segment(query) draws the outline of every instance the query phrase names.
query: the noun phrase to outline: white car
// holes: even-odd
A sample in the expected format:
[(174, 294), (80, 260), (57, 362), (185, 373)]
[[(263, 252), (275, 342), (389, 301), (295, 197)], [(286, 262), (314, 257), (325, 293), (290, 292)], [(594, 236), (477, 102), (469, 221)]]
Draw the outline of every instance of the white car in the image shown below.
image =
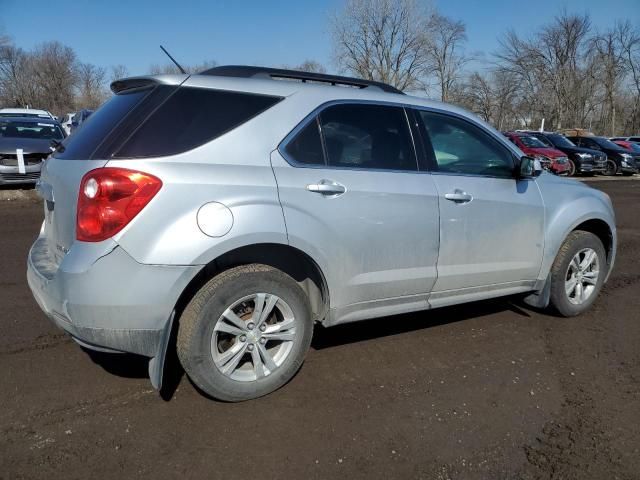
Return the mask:
[(60, 123), (68, 136), (71, 132), (71, 126), (74, 116), (75, 118), (76, 113), (74, 111), (73, 113), (69, 113), (65, 114)]
[(56, 117), (48, 111), (36, 109), (24, 108), (0, 108), (0, 116), (25, 117), (36, 117), (43, 118), (52, 119), (56, 120)]

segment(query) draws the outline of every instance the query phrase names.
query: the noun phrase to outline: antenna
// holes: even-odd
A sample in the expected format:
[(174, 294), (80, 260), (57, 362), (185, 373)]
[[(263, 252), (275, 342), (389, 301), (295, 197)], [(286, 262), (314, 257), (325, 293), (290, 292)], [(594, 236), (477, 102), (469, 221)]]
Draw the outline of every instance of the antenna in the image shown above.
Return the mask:
[(161, 49), (170, 59), (178, 68), (181, 72), (181, 73), (185, 74), (187, 73), (184, 69), (169, 53), (161, 44), (160, 47)]

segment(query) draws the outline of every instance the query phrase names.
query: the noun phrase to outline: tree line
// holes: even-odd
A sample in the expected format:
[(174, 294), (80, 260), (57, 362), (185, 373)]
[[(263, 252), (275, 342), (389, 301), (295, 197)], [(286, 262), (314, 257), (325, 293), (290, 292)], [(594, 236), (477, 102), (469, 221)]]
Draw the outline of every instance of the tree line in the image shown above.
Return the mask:
[[(561, 11), (530, 36), (522, 36), (512, 29), (499, 34), (499, 46), (495, 52), (477, 53), (468, 51), (466, 27), (463, 22), (443, 15), (423, 0), (345, 0), (343, 6), (328, 18), (333, 49), (333, 63), (337, 72), (388, 83), (406, 92), (432, 97), (467, 108), (499, 129), (538, 128), (544, 118), (547, 129), (582, 127), (606, 135), (640, 132), (640, 29), (627, 21), (618, 21), (602, 32), (594, 27), (589, 16)], [(105, 68), (80, 61), (72, 48), (55, 41), (45, 43), (29, 51), (14, 45), (8, 37), (0, 35), (0, 105), (45, 108), (58, 115), (83, 108), (95, 109), (110, 95), (108, 83), (129, 74), (123, 65)], [(326, 73), (327, 68), (316, 61), (308, 60), (292, 68)], [(149, 66), (147, 74), (176, 73), (177, 69), (171, 64)], [(186, 66), (188, 72), (197, 72), (215, 66), (215, 61), (205, 61), (198, 65)]]

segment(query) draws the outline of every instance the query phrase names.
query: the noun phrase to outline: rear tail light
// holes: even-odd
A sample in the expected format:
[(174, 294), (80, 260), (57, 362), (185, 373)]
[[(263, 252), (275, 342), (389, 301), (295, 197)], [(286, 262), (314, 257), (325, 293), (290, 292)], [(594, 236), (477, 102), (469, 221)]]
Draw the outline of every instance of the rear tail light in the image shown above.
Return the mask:
[(121, 230), (144, 208), (163, 186), (161, 180), (154, 176), (141, 172), (127, 169), (106, 167), (93, 170), (84, 175), (81, 181), (77, 207), (76, 236), (77, 240), (89, 242), (98, 242), (110, 238)]

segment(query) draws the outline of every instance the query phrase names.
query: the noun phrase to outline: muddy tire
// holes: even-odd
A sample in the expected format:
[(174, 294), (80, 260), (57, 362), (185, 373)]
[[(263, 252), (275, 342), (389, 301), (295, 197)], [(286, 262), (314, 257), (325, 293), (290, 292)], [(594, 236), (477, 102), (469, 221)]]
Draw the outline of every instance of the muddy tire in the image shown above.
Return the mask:
[(607, 273), (608, 266), (604, 246), (598, 237), (590, 232), (582, 231), (573, 231), (565, 240), (558, 253), (551, 270), (551, 280), (550, 303), (555, 310), (563, 316), (568, 317), (579, 315), (585, 311), (592, 305), (600, 291)]
[(230, 269), (214, 277), (201, 288), (187, 306), (180, 319), (177, 341), (177, 353), (183, 367), (194, 384), (207, 394), (219, 400), (235, 402), (256, 398), (272, 392), (287, 383), (301, 367), (312, 338), (313, 326), (308, 298), (302, 289), (292, 278), (281, 271), (265, 265), (251, 264)]

